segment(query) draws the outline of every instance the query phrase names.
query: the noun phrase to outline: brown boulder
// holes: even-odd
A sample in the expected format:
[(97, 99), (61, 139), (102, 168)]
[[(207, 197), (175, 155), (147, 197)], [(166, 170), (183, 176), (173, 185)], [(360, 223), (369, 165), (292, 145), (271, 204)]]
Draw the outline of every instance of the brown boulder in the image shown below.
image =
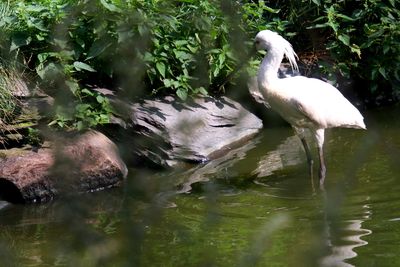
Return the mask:
[(60, 194), (64, 194), (74, 192), (84, 192), (98, 190), (108, 187), (118, 185), (127, 174), (127, 170), (126, 166), (120, 157), (117, 148), (114, 143), (101, 133), (93, 131), (90, 131), (82, 135), (74, 138), (58, 141), (59, 147), (51, 149), (41, 149), (37, 152), (28, 152), (20, 156), (11, 157), (0, 161), (0, 198), (10, 202), (32, 202), (49, 200)]

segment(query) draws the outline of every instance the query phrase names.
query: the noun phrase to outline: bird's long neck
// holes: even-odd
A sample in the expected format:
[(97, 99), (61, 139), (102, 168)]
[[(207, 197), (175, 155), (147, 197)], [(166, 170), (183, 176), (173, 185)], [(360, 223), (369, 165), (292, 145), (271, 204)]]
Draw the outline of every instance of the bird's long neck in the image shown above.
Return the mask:
[(284, 55), (284, 53), (281, 49), (277, 48), (273, 48), (269, 50), (267, 55), (266, 55), (262, 61), (258, 74), (258, 80), (259, 86), (261, 85), (263, 87), (269, 87), (266, 85), (270, 84), (277, 79), (278, 79), (278, 71)]

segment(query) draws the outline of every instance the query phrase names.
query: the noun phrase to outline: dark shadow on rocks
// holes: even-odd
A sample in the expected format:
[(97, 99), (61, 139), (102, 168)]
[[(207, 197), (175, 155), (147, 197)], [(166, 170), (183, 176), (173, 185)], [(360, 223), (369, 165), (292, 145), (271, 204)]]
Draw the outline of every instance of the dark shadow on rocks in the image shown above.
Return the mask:
[(1, 178), (0, 179), (0, 199), (4, 200), (11, 203), (23, 203), (24, 201), (23, 197), (20, 191), (15, 184), (5, 179)]
[[(137, 103), (129, 103), (113, 102), (127, 112), (122, 118), (123, 124), (116, 122), (115, 126), (101, 129), (109, 136), (119, 143), (128, 165), (137, 165), (145, 162), (167, 168), (183, 162), (203, 163), (215, 158), (215, 155), (222, 155), (225, 148), (239, 143), (243, 144), (257, 134), (263, 127), (262, 123), (257, 117), (246, 110), (237, 102), (225, 97), (214, 98), (210, 97), (198, 97), (184, 102), (173, 96), (167, 96), (157, 99), (147, 99)], [(124, 132), (123, 137), (119, 135)]]

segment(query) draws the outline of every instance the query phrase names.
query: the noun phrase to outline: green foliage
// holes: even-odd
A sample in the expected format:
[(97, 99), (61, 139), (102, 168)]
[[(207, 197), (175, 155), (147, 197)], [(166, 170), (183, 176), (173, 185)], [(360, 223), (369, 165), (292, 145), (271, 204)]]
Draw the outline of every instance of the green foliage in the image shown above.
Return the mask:
[(311, 27), (317, 28), (328, 28), (332, 30), (333, 36), (328, 46), (337, 61), (337, 65), (341, 71), (345, 74), (354, 76), (365, 81), (365, 84), (369, 84), (369, 89), (372, 93), (376, 93), (377, 89), (387, 87), (392, 88), (393, 92), (398, 92), (400, 88), (400, 78), (399, 74), (400, 64), (400, 26), (398, 22), (400, 18), (399, 4), (394, 1), (382, 1), (371, 0), (367, 1), (325, 1), (323, 6), (324, 14), (315, 20), (316, 24)]
[[(343, 74), (365, 83), (368, 87), (362, 89), (378, 96), (383, 88), (391, 88), (389, 93), (396, 94), (400, 86), (399, 73), (399, 21), (400, 14), (397, 2), (372, 0), (360, 1), (327, 1), (311, 0), (269, 1), (225, 1), (209, 0), (152, 1), (86, 0), (38, 0), (34, 1), (10, 1), (0, 3), (0, 34), (8, 37), (0, 40), (1, 58), (17, 58), (37, 75), (40, 86), (58, 98), (69, 100), (67, 105), (58, 108), (57, 116), (52, 123), (59, 126), (84, 128), (107, 122), (112, 110), (96, 101), (97, 96), (91, 95), (85, 89), (87, 84), (107, 87), (116, 90), (123, 89), (123, 96), (138, 97), (144, 94), (175, 94), (183, 100), (193, 95), (218, 93), (235, 80), (231, 74), (239, 66), (247, 62), (254, 35), (260, 30), (268, 28), (281, 33), (294, 44), (298, 52), (313, 50), (304, 40), (311, 39), (309, 35), (316, 32), (323, 37), (320, 47), (327, 48), (335, 62), (325, 69), (331, 74), (339, 71)], [(251, 59), (249, 72), (255, 74), (260, 59)]]
[[(302, 25), (307, 29), (325, 31), (327, 48), (335, 61), (332, 71), (340, 71), (343, 75), (355, 79), (361, 87), (359, 94), (369, 95), (369, 98), (386, 98), (390, 100), (398, 100), (400, 91), (400, 26), (398, 22), (400, 18), (400, 7), (398, 1), (381, 1), (377, 0), (355, 1), (329, 1), (314, 1), (307, 13), (309, 20)], [(294, 25), (303, 23), (292, 21)], [(306, 1), (301, 1), (304, 7)]]
[(16, 71), (9, 66), (7, 71), (0, 63), (0, 133), (3, 127), (14, 118), (15, 114), (18, 109), (18, 102), (16, 98), (12, 95), (11, 88), (15, 85), (15, 81), (18, 75)]
[(39, 130), (38, 129), (29, 127), (27, 130), (28, 130), (27, 136), (26, 137), (28, 144), (32, 145), (33, 146), (38, 146), (42, 144), (43, 143), (43, 139), (41, 135)]
[(80, 101), (76, 103), (73, 107), (59, 106), (56, 108), (56, 112), (55, 119), (48, 124), (51, 125), (56, 125), (62, 128), (68, 127), (72, 127), (78, 130), (83, 130), (89, 128), (95, 127), (96, 125), (109, 123), (109, 120), (112, 109), (108, 99), (97, 92), (91, 91), (85, 88), (85, 89), (80, 90)]
[[(258, 4), (251, 3), (242, 5), (228, 1), (200, 0), (172, 1), (92, 1), (88, 0), (74, 1), (61, 0), (53, 1), (11, 2), (13, 12), (4, 20), (8, 26), (10, 38), (9, 51), (18, 51), (25, 59), (30, 58), (29, 64), (47, 87), (66, 87), (74, 94), (79, 93), (82, 84), (95, 75), (102, 81), (112, 79), (115, 87), (144, 86), (149, 92), (166, 94), (174, 92), (181, 98), (200, 93), (205, 95), (230, 73), (241, 57), (238, 53), (245, 54), (251, 47), (251, 42), (235, 42), (236, 51), (232, 46), (232, 34), (230, 28), (246, 33), (246, 40), (251, 39), (261, 26), (266, 27), (262, 17), (266, 14), (279, 12), (266, 6), (262, 1)], [(278, 20), (274, 20), (270, 25), (281, 31), (285, 30)], [(228, 16), (224, 9), (230, 9)], [(263, 16), (256, 14), (262, 10)], [(237, 21), (230, 21), (233, 16)], [(126, 85), (133, 80), (134, 84)]]

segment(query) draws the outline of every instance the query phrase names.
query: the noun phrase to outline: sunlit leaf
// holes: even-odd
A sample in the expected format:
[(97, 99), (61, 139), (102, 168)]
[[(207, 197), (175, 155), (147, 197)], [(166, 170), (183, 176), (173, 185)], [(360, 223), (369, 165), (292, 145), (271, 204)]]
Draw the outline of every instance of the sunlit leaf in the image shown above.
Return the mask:
[(164, 79), (165, 78), (166, 72), (166, 67), (164, 63), (162, 62), (157, 62), (156, 65), (156, 67), (158, 71), (161, 75)]
[(100, 3), (108, 10), (112, 12), (114, 12), (121, 13), (122, 11), (122, 10), (113, 4), (109, 3), (105, 0), (100, 0)]
[(188, 95), (187, 96), (187, 91), (185, 89), (181, 88), (179, 88), (176, 92), (177, 96), (182, 100), (184, 101), (186, 100)]
[(355, 19), (346, 15), (342, 14), (336, 14), (336, 16), (343, 19), (347, 21), (354, 21)]
[(386, 74), (386, 71), (384, 67), (380, 67), (378, 70), (381, 75), (387, 80), (388, 78)]
[(345, 34), (342, 34), (338, 36), (338, 39), (344, 44), (348, 46), (350, 45), (350, 38), (349, 36)]
[(320, 4), (320, 0), (312, 0), (313, 3), (319, 6), (320, 6), (321, 2)]
[(101, 96), (102, 95), (97, 95), (96, 98), (97, 102), (101, 104), (102, 103), (106, 100), (105, 97)]
[(208, 91), (203, 87), (199, 87), (198, 89), (199, 93), (205, 96), (209, 95), (208, 94)]
[(93, 96), (94, 94), (94, 93), (86, 88), (85, 88), (81, 90), (81, 93), (85, 94), (89, 96)]
[(79, 61), (75, 61), (73, 64), (74, 68), (79, 71), (82, 70), (86, 70), (90, 72), (96, 72), (96, 70), (94, 69), (89, 65), (85, 63)]

